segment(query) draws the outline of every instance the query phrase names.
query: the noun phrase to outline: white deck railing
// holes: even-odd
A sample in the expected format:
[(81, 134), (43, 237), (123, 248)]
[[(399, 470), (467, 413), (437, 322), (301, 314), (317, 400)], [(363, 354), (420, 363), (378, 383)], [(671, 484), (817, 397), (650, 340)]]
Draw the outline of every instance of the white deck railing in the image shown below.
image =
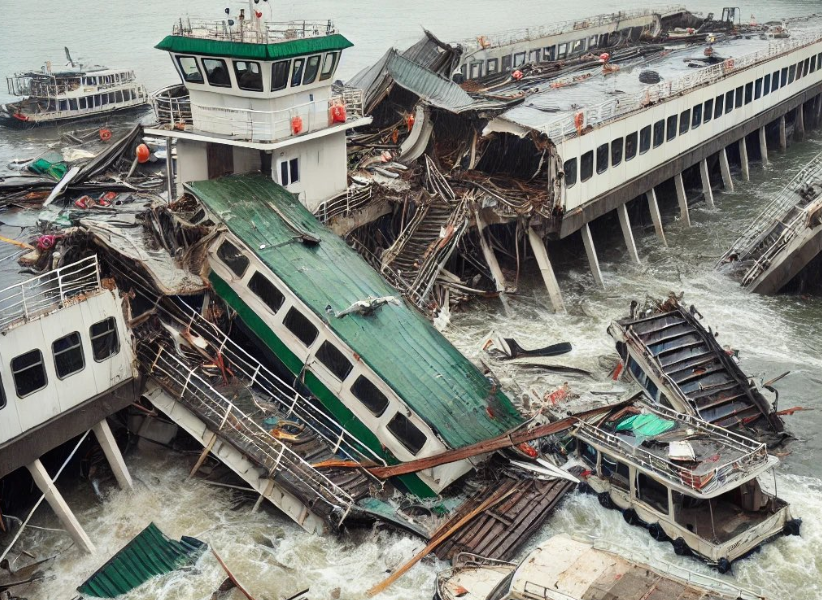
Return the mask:
[(760, 62), (774, 58), (796, 49), (822, 40), (822, 31), (782, 41), (770, 43), (767, 49), (732, 58), (708, 67), (689, 72), (681, 77), (649, 86), (639, 93), (610, 100), (596, 105), (583, 108), (575, 113), (563, 115), (537, 128), (555, 142), (578, 135), (577, 115), (581, 114), (583, 118), (581, 128), (601, 126), (611, 121), (665, 99), (676, 96), (701, 86), (713, 83), (740, 70)]
[(188, 19), (180, 19), (174, 25), (171, 35), (192, 38), (248, 43), (267, 44), (299, 39), (327, 36), (337, 33), (332, 21), (307, 21), (271, 22), (258, 20), (252, 15), (247, 15), (241, 20), (238, 12), (222, 20)]
[(166, 379), (174, 384), (176, 399), (189, 407), (198, 415), (217, 427), (217, 434), (241, 446), (241, 450), (251, 455), (258, 464), (266, 469), (272, 479), (278, 473), (286, 473), (304, 487), (303, 492), (315, 495), (338, 510), (339, 514), (338, 525), (342, 523), (354, 505), (354, 499), (341, 488), (293, 451), (284, 443), (273, 436), (226, 398), (176, 356), (159, 345), (153, 346), (141, 345), (137, 353), (141, 362), (148, 367), (149, 374), (161, 380)]
[(17, 322), (25, 322), (82, 300), (84, 295), (101, 290), (101, 285), (98, 261), (95, 255), (0, 290), (0, 331), (4, 331)]

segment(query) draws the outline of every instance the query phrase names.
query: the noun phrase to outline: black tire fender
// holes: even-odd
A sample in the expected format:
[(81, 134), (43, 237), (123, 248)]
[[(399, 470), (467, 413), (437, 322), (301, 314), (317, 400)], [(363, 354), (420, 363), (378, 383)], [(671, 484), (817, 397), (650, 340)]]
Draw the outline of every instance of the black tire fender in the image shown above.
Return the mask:
[(672, 544), (676, 555), (681, 556), (686, 556), (690, 554), (690, 549), (683, 537), (680, 537), (672, 541)]
[(717, 564), (717, 569), (721, 574), (725, 574), (731, 571), (732, 568), (731, 563), (728, 559), (723, 557), (724, 558), (720, 558)]
[(669, 538), (662, 528), (658, 523), (650, 524), (648, 529), (650, 534), (656, 541), (660, 542), (664, 542), (669, 540)]
[(639, 521), (638, 515), (634, 509), (629, 508), (622, 511), (623, 519), (624, 517), (625, 522), (631, 525), (636, 525)]
[(614, 508), (614, 505), (608, 492), (601, 492), (598, 496), (599, 503), (605, 508), (610, 509)]

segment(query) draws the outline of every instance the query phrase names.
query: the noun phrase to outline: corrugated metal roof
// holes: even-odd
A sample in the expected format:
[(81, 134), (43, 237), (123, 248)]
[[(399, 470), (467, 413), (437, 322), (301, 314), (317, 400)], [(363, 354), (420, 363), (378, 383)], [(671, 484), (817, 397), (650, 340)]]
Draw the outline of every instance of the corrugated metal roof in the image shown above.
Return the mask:
[[(408, 406), (433, 428), (451, 448), (460, 447), (502, 434), (523, 421), (507, 397), (500, 391), (464, 356), (445, 339), (421, 313), (404, 301), (399, 305), (388, 303), (369, 316), (354, 314), (339, 319), (328, 314), (327, 305), (337, 313), (370, 296), (377, 297), (396, 295), (396, 291), (341, 238), (322, 225), (299, 203), (298, 199), (269, 178), (259, 175), (235, 175), (219, 179), (191, 183), (186, 186), (291, 289), (341, 339), (399, 395)], [(320, 244), (308, 245), (295, 241), (295, 233), (277, 213), (320, 240)]]
[(414, 62), (400, 55), (394, 50), (388, 60), (386, 66), (389, 73), (397, 84), (417, 95), (431, 105), (447, 110), (458, 113), (471, 108), (474, 103), (473, 98), (455, 83), (438, 75)]
[(429, 69), (433, 68), (442, 51), (440, 47), (427, 31), (426, 35), (413, 45), (400, 53), (403, 57)]

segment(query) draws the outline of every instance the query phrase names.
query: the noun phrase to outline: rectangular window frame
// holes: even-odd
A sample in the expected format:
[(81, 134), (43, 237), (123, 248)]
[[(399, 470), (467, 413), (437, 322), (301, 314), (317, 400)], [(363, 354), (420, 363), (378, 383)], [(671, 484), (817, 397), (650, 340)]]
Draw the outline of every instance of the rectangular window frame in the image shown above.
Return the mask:
[(714, 120), (719, 119), (724, 113), (724, 100), (725, 96), (721, 94), (715, 98), (714, 103)]
[(703, 118), (703, 123), (707, 123), (711, 121), (713, 117), (713, 110), (714, 100), (710, 99), (705, 101), (704, 105)]
[(702, 116), (703, 104), (702, 103), (695, 105), (692, 109), (691, 130), (699, 128), (702, 123)]
[(285, 296), (275, 284), (271, 280), (258, 270), (256, 270), (249, 279), (247, 286), (250, 291), (275, 315), (281, 309), (285, 302)]
[(691, 108), (685, 110), (680, 113), (679, 122), (679, 135), (682, 135), (686, 133), (690, 130), (691, 120)]
[(317, 361), (337, 379), (342, 382), (346, 380), (353, 370), (353, 363), (348, 358), (343, 351), (338, 348), (334, 343), (329, 340), (325, 340), (316, 351), (314, 356)]
[(736, 96), (733, 89), (725, 94), (724, 104), (725, 102), (724, 114), (727, 114), (733, 111), (734, 107), (734, 100)]
[(652, 125), (647, 125), (640, 130), (639, 135), (639, 154), (642, 155), (646, 153), (650, 150), (651, 145), (652, 131)]
[(677, 137), (678, 133), (678, 115), (672, 115), (667, 118), (666, 123), (666, 141), (672, 141)]
[(302, 85), (308, 85), (313, 84), (316, 80), (320, 70), (322, 58), (322, 54), (316, 54), (308, 57), (306, 61), (305, 71), (303, 77)]
[(594, 150), (589, 150), (580, 157), (580, 181), (584, 183), (592, 178), (594, 171)]
[[(201, 85), (206, 83), (199, 62), (195, 56), (183, 55), (177, 55), (176, 60), (179, 70), (179, 71), (183, 80), (188, 83), (200, 84)], [(189, 59), (193, 61), (193, 65), (196, 71), (188, 71), (186, 67), (183, 64), (183, 59)]]
[(625, 162), (629, 161), (633, 159), (637, 156), (638, 150), (638, 132), (634, 132), (629, 134), (625, 138)]
[[(42, 352), (40, 349), (35, 348), (14, 357), (10, 362), (10, 368), (15, 387), (15, 391), (18, 397), (22, 399), (38, 392), (44, 389), (48, 386), (48, 379)], [(23, 393), (21, 393), (21, 386), (17, 376), (39, 367), (39, 377), (42, 377), (42, 383), (39, 387), (28, 389)], [(37, 355), (37, 360), (24, 365), (15, 366), (15, 362), (29, 356), (30, 355)], [(29, 382), (32, 376), (26, 374), (24, 381)]]
[[(745, 85), (744, 92), (744, 105), (750, 104), (753, 100), (753, 82), (749, 82)], [(736, 107), (739, 107), (738, 103)]]
[(577, 183), (578, 177), (577, 162), (577, 158), (573, 158), (565, 161), (563, 165), (563, 173), (566, 190), (572, 187)]
[(762, 96), (763, 78), (758, 78), (754, 83), (754, 100), (759, 100)]
[[(287, 312), (283, 320), (283, 326), (302, 344), (308, 349), (315, 343), (319, 336), (319, 330), (302, 312), (298, 307), (292, 306)], [(297, 329), (297, 327), (305, 327), (305, 330)]]
[(390, 400), (369, 378), (364, 375), (359, 375), (351, 385), (349, 389), (352, 395), (372, 414), (376, 417), (382, 416), (390, 405)]
[(513, 55), (513, 62), (512, 64), (515, 69), (525, 65), (526, 61), (526, 52), (518, 52)]
[[(221, 263), (227, 267), (238, 279), (242, 279), (247, 271), (250, 262), (248, 257), (243, 253), (241, 249), (225, 238), (216, 251), (216, 254)], [(234, 252), (234, 255), (227, 255), (228, 251)], [(243, 267), (240, 269), (240, 264)]]
[(775, 92), (779, 89), (780, 85), (779, 84), (780, 82), (779, 71), (777, 71), (772, 74), (771, 83), (771, 92)]
[(272, 63), (271, 70), (271, 91), (279, 91), (288, 88), (290, 69), (291, 71), (291, 60), (283, 60)]
[(597, 147), (595, 161), (596, 159), (596, 173), (601, 174), (607, 171), (609, 167), (609, 158), (610, 151), (608, 142)]
[[(52, 354), (56, 375), (59, 380), (64, 380), (84, 370), (86, 366), (81, 337), (79, 331), (75, 331), (59, 338), (51, 344)], [(74, 370), (61, 373), (62, 369), (61, 364), (61, 357), (72, 352), (79, 352), (79, 367)], [(76, 341), (69, 340), (70, 345), (57, 351), (56, 347), (59, 343), (72, 337), (76, 335)]]
[(499, 58), (492, 58), (487, 60), (486, 67), (486, 71), (487, 75), (492, 75), (498, 73), (499, 69)]
[[(232, 61), (238, 88), (245, 91), (262, 92), (264, 89), (260, 62), (243, 60), (234, 60)], [(245, 64), (245, 68), (240, 67)], [(256, 67), (256, 73), (253, 71)], [(249, 71), (252, 73), (249, 75)]]
[(653, 126), (652, 143), (652, 147), (655, 149), (660, 147), (664, 143), (665, 135), (665, 120), (663, 119), (655, 122)]
[[(120, 343), (116, 320), (112, 316), (91, 325), (89, 329), (89, 338), (91, 343), (93, 360), (97, 363), (101, 363), (117, 355), (120, 350)], [(98, 341), (109, 335), (113, 337), (114, 341), (108, 353), (103, 356), (99, 348), (97, 347)], [(111, 327), (95, 333), (95, 328), (105, 324)]]
[(290, 82), (290, 88), (299, 87), (302, 83), (303, 72), (306, 60), (304, 57), (300, 57), (293, 59), (292, 64)]
[(333, 76), (337, 66), (340, 53), (336, 51), (325, 53), (319, 79), (321, 81), (325, 81), (329, 79)]
[[(392, 435), (411, 455), (416, 456), (420, 453), (425, 446), (428, 439), (426, 434), (421, 430), (407, 417), (398, 411), (386, 425), (386, 428)], [(418, 435), (422, 437), (422, 444), (414, 443), (419, 441), (408, 439), (407, 432), (413, 429), (415, 438)], [(400, 426), (404, 427), (405, 431), (400, 431)]]
[(613, 140), (612, 139), (610, 152), (611, 156), (611, 167), (615, 167), (622, 163), (623, 155), (623, 151), (624, 139), (620, 137)]
[[(213, 87), (228, 88), (232, 88), (232, 85), (228, 68), (226, 61), (224, 59), (212, 57), (202, 58), (202, 65), (204, 70), (207, 83)], [(214, 72), (221, 66), (225, 74), (226, 82), (217, 81), (213, 76)], [(219, 63), (211, 70), (207, 65), (207, 63)]]

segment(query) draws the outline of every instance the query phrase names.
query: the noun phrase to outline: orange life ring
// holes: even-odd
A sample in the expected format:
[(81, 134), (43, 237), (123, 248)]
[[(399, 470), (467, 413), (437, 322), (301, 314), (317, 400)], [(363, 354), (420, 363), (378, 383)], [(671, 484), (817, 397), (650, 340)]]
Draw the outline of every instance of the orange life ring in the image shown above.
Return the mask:
[(583, 127), (584, 123), (584, 114), (583, 112), (579, 112), (575, 114), (574, 119), (575, 126), (577, 130), (577, 131), (581, 131)]
[(100, 128), (99, 134), (100, 140), (105, 142), (110, 140), (112, 137), (112, 133), (109, 129), (105, 128), (101, 129)]

